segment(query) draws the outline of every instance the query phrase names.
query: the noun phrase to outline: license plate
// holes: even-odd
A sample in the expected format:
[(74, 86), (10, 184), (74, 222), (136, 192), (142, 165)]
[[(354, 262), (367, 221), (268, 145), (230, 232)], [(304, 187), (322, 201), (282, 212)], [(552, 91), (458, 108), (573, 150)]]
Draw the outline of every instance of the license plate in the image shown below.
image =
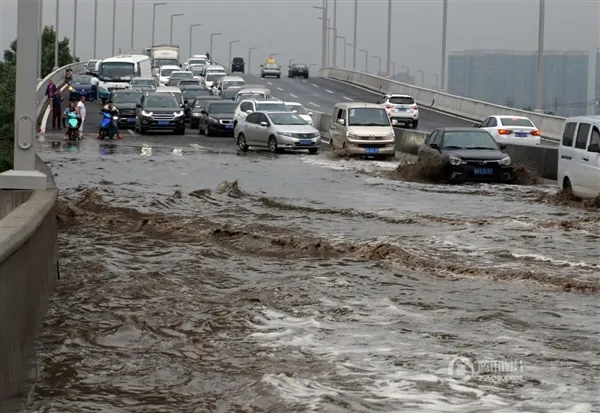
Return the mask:
[(136, 118), (127, 118), (127, 122), (135, 122), (136, 120)]
[(312, 140), (300, 140), (300, 144), (303, 145), (312, 145)]
[(158, 125), (169, 125), (169, 121), (158, 121)]
[(516, 133), (516, 137), (526, 137), (528, 136), (527, 133)]
[(379, 149), (377, 148), (365, 148), (365, 154), (375, 154), (379, 153)]
[(404, 108), (399, 108), (401, 107), (395, 109), (397, 110), (395, 111), (400, 112), (404, 112), (407, 110)]
[(477, 175), (489, 175), (493, 174), (493, 169), (491, 168), (475, 168), (474, 170), (474, 174)]
[(226, 129), (232, 129), (233, 128), (233, 124), (227, 124), (226, 127)]

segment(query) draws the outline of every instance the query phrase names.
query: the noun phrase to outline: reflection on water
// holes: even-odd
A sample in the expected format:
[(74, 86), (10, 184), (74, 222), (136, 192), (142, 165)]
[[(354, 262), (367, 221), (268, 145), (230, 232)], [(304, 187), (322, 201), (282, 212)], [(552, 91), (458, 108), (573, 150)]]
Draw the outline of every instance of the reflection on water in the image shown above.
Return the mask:
[[(478, 412), (489, 411), (590, 412), (600, 403), (597, 382), (600, 326), (595, 321), (600, 310), (596, 293), (600, 290), (597, 245), (600, 229), (596, 213), (515, 201), (518, 194), (524, 198), (533, 189), (483, 185), (454, 188), (355, 177), (355, 171), (332, 170), (300, 157), (246, 156), (180, 153), (173, 148), (142, 158), (140, 148), (100, 158), (84, 151), (72, 162), (61, 153), (47, 152), (63, 192), (59, 211), (62, 274), (60, 290), (48, 316), (43, 341), (41, 378), (30, 412), (390, 412), (407, 411)], [(483, 371), (492, 362), (523, 366), (522, 371)]]
[(113, 143), (100, 143), (99, 146), (100, 153), (103, 155), (114, 155), (118, 150), (118, 145), (117, 145)]

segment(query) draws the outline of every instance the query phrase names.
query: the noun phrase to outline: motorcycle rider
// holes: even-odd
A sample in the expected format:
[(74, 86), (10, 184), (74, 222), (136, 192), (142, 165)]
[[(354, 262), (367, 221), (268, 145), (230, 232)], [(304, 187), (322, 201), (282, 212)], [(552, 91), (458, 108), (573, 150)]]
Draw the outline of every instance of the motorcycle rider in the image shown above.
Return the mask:
[[(78, 123), (78, 127), (80, 126), (81, 122), (81, 117), (78, 112), (74, 101), (70, 101), (68, 108), (64, 111), (62, 122), (65, 132), (64, 140), (68, 140), (68, 131), (67, 120), (69, 116), (70, 115), (75, 114), (77, 115)], [(81, 136), (78, 136), (78, 139), (81, 140)]]
[[(102, 110), (103, 113), (109, 113), (113, 116), (118, 116), (119, 112), (117, 108), (113, 104), (112, 100), (107, 100), (105, 105)], [(112, 136), (116, 136), (118, 139), (122, 139), (122, 135), (120, 135), (118, 128), (115, 122), (111, 120), (110, 125), (109, 123), (108, 130), (109, 128), (108, 134)], [(97, 138), (98, 140), (100, 137), (100, 131)]]

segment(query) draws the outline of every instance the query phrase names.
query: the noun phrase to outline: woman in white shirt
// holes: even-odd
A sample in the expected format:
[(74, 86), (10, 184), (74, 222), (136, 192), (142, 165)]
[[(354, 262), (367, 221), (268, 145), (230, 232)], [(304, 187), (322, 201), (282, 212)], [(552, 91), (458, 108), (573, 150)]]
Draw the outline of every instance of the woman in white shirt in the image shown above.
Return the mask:
[(81, 96), (80, 100), (77, 104), (77, 112), (78, 112), (81, 119), (81, 122), (79, 132), (80, 137), (83, 137), (84, 123), (85, 123), (86, 115), (86, 108), (84, 103), (86, 99), (85, 100), (85, 96)]

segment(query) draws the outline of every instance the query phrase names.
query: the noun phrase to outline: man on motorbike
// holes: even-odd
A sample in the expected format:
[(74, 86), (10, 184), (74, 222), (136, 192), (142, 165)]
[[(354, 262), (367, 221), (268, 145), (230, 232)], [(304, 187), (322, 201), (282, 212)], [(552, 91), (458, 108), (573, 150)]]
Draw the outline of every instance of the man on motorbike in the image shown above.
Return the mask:
[[(108, 113), (112, 116), (118, 116), (119, 112), (117, 108), (113, 104), (111, 100), (107, 100), (105, 105), (102, 110), (103, 113)], [(118, 128), (115, 121), (111, 121), (108, 127), (108, 134), (111, 136), (115, 136), (119, 139), (122, 139), (122, 135), (119, 134)], [(97, 138), (98, 140), (100, 137), (100, 131)]]
[[(78, 112), (74, 101), (71, 101), (68, 107), (64, 112), (62, 120), (63, 127), (65, 128), (65, 133), (64, 140), (68, 140), (68, 135), (69, 129), (67, 123), (68, 118), (71, 116), (76, 115), (78, 120), (78, 128), (81, 123), (81, 118)], [(81, 136), (78, 136), (78, 139), (81, 140)]]

